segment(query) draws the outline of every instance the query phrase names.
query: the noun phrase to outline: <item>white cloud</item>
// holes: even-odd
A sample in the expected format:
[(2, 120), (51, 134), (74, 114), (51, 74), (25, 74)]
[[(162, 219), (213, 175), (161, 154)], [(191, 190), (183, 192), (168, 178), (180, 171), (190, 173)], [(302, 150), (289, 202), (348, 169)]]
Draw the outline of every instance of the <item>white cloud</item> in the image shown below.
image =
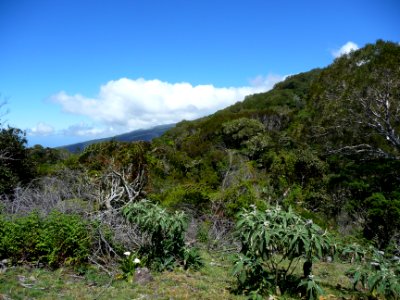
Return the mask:
[(84, 123), (78, 123), (80, 124), (75, 124), (70, 126), (66, 129), (62, 130), (62, 134), (66, 136), (75, 136), (86, 137), (90, 136), (94, 137), (99, 136), (109, 136), (114, 134), (113, 129), (112, 127), (108, 128), (100, 128), (93, 125), (91, 125)]
[(345, 44), (339, 49), (332, 51), (332, 56), (336, 58), (341, 56), (345, 54), (348, 54), (352, 51), (358, 50), (359, 48), (359, 46), (355, 43), (351, 41), (350, 41)]
[[(103, 127), (112, 127), (121, 132), (163, 124), (174, 123), (185, 119), (189, 120), (197, 118), (213, 113), (234, 103), (243, 100), (246, 95), (265, 91), (271, 89), (275, 83), (282, 80), (283, 76), (269, 75), (264, 77), (259, 76), (252, 80), (250, 86), (240, 87), (216, 87), (212, 85), (200, 85), (194, 86), (189, 83), (170, 83), (161, 81), (157, 79), (152, 80), (123, 78), (111, 81), (100, 87), (100, 91), (97, 97), (93, 98), (86, 97), (80, 94), (70, 95), (63, 91), (50, 97), (54, 102), (60, 104), (65, 112), (86, 116)], [(78, 135), (82, 135), (86, 132), (100, 134), (101, 130), (82, 126), (85, 128), (69, 128), (70, 133), (74, 132)]]
[(47, 124), (43, 122), (40, 122), (36, 124), (37, 125), (29, 130), (28, 131), (29, 135), (36, 136), (47, 136), (53, 133), (54, 133), (54, 128), (50, 125)]

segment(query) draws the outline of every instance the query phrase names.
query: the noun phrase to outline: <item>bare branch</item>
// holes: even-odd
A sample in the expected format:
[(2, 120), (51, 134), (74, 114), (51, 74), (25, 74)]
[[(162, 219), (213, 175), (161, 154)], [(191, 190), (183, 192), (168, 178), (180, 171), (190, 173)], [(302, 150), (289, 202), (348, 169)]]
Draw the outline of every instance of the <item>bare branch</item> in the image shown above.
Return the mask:
[(328, 151), (328, 154), (336, 154), (349, 155), (364, 154), (377, 158), (383, 158), (400, 159), (400, 158), (389, 154), (383, 150), (379, 148), (377, 148), (367, 144), (358, 144), (360, 145), (347, 146), (337, 149), (335, 149)]
[(388, 141), (395, 149), (400, 150), (400, 135), (397, 133), (395, 128), (399, 121), (400, 117), (400, 108), (399, 99), (396, 98), (396, 90), (398, 90), (400, 86), (400, 82), (387, 73), (382, 74), (372, 74), (376, 80), (376, 86), (370, 86), (364, 91), (357, 91), (352, 94), (349, 99), (355, 97), (359, 99), (359, 102), (364, 110), (365, 122), (362, 118), (362, 122), (367, 126), (374, 130)]
[(146, 181), (144, 168), (140, 167), (135, 179), (131, 180), (130, 176), (132, 173), (132, 164), (125, 169), (118, 171), (111, 167), (109, 172), (101, 178), (98, 199), (99, 197), (100, 206), (105, 206), (107, 210), (112, 210), (124, 206), (137, 200), (143, 190)]

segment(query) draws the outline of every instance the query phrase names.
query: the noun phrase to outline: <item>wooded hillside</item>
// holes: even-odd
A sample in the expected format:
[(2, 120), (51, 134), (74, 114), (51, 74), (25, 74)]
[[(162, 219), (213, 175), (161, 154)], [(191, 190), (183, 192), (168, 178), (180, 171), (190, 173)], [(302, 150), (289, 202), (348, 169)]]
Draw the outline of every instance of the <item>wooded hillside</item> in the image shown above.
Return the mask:
[[(137, 268), (146, 266), (155, 272), (177, 268), (199, 270), (204, 264), (198, 249), (210, 254), (225, 252), (235, 256), (232, 273), (237, 282), (232, 291), (251, 295), (255, 299), (273, 294), (313, 299), (322, 292), (313, 275), (313, 264), (320, 259), (358, 263), (357, 267), (347, 272), (357, 295), (397, 299), (400, 292), (400, 161), (400, 45), (392, 42), (378, 41), (338, 58), (329, 66), (290, 76), (267, 92), (253, 95), (212, 115), (193, 121), (183, 121), (153, 141), (129, 142), (108, 141), (89, 145), (82, 152), (75, 154), (39, 146), (27, 148), (24, 133), (19, 129), (2, 126), (0, 132), (0, 257), (11, 264), (35, 263), (55, 268), (65, 265), (81, 266), (96, 265), (111, 277), (133, 281)], [(115, 268), (117, 261), (123, 274), (117, 275)], [(304, 272), (295, 268), (300, 261)]]

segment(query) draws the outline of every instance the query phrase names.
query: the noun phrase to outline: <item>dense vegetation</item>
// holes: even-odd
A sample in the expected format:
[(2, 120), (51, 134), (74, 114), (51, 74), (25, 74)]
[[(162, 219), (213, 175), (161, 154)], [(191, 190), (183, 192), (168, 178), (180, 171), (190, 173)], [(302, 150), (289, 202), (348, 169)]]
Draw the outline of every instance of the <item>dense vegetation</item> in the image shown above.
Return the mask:
[[(395, 298), (399, 296), (400, 254), (400, 45), (390, 42), (378, 41), (361, 49), (339, 57), (330, 66), (291, 76), (279, 83), (269, 92), (248, 96), (244, 100), (214, 114), (194, 121), (183, 121), (153, 141), (131, 143), (112, 141), (89, 145), (78, 155), (39, 146), (27, 149), (23, 132), (14, 128), (2, 128), (0, 134), (0, 190), (1, 198), (0, 259), (7, 258), (14, 263), (38, 263), (54, 267), (68, 263), (77, 266), (93, 263), (99, 265), (107, 274), (115, 274), (111, 265), (121, 259), (125, 250), (134, 253), (123, 260), (123, 273), (132, 275), (137, 267), (134, 259), (155, 270), (200, 267), (203, 263), (194, 245), (201, 246), (208, 251), (235, 252), (238, 256), (232, 267), (237, 278), (236, 292), (249, 294), (256, 298), (274, 294), (300, 295), (311, 299), (323, 292), (311, 270), (317, 259), (343, 260), (355, 264), (356, 258), (361, 258), (348, 275), (365, 296)], [(298, 272), (297, 263), (303, 264), (303, 272)], [(54, 236), (56, 231), (65, 232), (64, 236)]]

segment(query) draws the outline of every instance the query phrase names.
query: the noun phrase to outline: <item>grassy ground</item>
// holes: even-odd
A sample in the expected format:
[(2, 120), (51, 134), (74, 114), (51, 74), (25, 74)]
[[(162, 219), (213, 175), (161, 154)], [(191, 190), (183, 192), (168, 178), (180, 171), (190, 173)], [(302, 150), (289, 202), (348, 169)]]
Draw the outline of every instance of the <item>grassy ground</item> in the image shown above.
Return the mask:
[[(188, 271), (177, 269), (171, 272), (153, 273), (154, 280), (144, 285), (132, 284), (125, 281), (112, 278), (93, 265), (84, 275), (77, 275), (71, 269), (63, 268), (56, 270), (39, 269), (26, 266), (8, 268), (5, 272), (0, 273), (0, 300), (17, 299), (246, 299), (246, 297), (233, 294), (229, 289), (235, 286), (235, 280), (231, 274), (232, 261), (223, 256), (212, 256), (208, 253), (202, 253), (206, 263), (200, 271)], [(351, 282), (344, 274), (351, 265), (338, 263), (316, 263), (314, 267), (314, 273), (326, 293), (323, 299), (360, 299), (358, 295), (351, 290)], [(297, 299), (284, 295), (272, 299)]]
[(72, 270), (64, 268), (53, 271), (45, 269), (30, 268), (26, 266), (9, 268), (6, 272), (0, 274), (0, 300), (13, 299), (111, 299), (245, 299), (245, 297), (231, 294), (228, 288), (234, 285), (234, 279), (230, 274), (230, 262), (219, 257), (214, 259), (209, 255), (204, 253), (206, 264), (200, 271), (188, 271), (177, 269), (171, 272), (153, 273), (154, 280), (144, 285), (132, 284), (125, 281), (112, 278), (93, 266), (82, 276), (76, 275)]

